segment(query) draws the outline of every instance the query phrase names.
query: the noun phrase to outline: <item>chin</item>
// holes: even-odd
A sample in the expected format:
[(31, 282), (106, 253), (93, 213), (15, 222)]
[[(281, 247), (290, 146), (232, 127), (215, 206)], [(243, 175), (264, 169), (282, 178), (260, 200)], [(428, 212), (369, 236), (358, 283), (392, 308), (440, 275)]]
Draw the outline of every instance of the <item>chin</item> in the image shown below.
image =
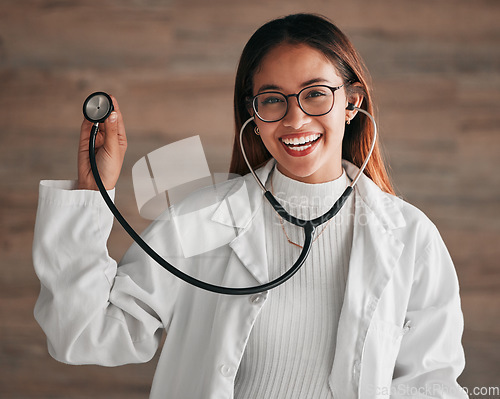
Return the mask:
[(293, 179), (309, 183), (320, 183), (333, 180), (340, 176), (342, 169), (340, 158), (338, 164), (332, 162), (322, 163), (317, 159), (295, 159), (291, 160), (286, 158), (281, 160), (277, 159), (278, 165), (280, 172)]
[(297, 180), (301, 180), (310, 178), (314, 175), (319, 172), (319, 167), (312, 165), (303, 165), (293, 164), (278, 163), (279, 165), (279, 170), (284, 174), (288, 176)]

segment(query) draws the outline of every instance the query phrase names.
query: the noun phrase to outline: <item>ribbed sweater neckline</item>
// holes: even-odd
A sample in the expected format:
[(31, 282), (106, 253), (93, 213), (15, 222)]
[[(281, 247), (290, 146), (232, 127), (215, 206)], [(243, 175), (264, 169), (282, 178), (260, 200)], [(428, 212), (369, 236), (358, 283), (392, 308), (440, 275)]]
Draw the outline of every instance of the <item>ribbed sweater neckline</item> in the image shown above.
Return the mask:
[(283, 202), (298, 206), (312, 207), (322, 209), (331, 207), (343, 193), (350, 182), (344, 169), (341, 176), (334, 180), (328, 182), (315, 184), (305, 183), (288, 177), (278, 170), (277, 166), (275, 166), (268, 181), (267, 188), (272, 189), (275, 197), (283, 204)]

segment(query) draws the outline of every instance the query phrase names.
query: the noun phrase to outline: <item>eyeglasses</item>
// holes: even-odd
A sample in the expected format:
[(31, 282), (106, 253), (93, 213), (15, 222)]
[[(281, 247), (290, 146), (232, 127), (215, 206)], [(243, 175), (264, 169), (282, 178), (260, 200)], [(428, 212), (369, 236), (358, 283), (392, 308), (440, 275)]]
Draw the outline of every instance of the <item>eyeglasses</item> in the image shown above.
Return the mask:
[(321, 116), (327, 114), (332, 110), (334, 103), (334, 92), (344, 86), (344, 84), (334, 87), (323, 85), (317, 85), (309, 86), (301, 90), (296, 94), (292, 94), (286, 95), (280, 92), (274, 91), (269, 91), (258, 94), (251, 99), (253, 109), (257, 117), (264, 122), (276, 122), (281, 120), (286, 116), (289, 107), (288, 100), (291, 97), (296, 97), (300, 109), (306, 114), (310, 116)]

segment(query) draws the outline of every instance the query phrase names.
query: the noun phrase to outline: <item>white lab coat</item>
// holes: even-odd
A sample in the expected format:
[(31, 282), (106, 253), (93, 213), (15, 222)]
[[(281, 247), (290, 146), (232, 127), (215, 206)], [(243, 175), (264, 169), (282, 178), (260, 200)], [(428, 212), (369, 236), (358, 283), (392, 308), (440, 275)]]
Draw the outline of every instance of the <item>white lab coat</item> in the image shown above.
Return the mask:
[[(41, 292), (35, 308), (35, 316), (47, 336), (49, 353), (59, 361), (74, 364), (97, 364), (109, 366), (148, 361), (156, 352), (164, 329), (166, 337), (153, 382), (150, 398), (195, 399), (232, 398), (236, 373), (254, 322), (272, 291), (250, 296), (227, 296), (210, 293), (187, 285), (156, 264), (134, 244), (118, 265), (107, 253), (106, 242), (114, 219), (97, 192), (70, 190), (71, 183), (42, 181), (33, 248), (34, 265), (41, 284)], [(355, 221), (352, 249), (344, 301), (339, 321), (335, 357), (328, 383), (335, 398), (467, 398), (455, 380), (464, 367), (464, 355), (461, 343), (463, 325), (457, 277), (450, 257), (436, 228), (420, 211), (396, 197), (383, 192), (368, 178), (363, 175), (355, 188)], [(238, 201), (231, 200), (232, 217), (225, 206), (220, 205), (209, 218), (201, 218), (187, 229), (210, 232), (211, 227), (239, 232), (236, 237), (207, 256), (197, 255), (185, 260), (182, 256), (170, 256), (172, 263), (180, 265), (188, 261), (220, 276), (221, 285), (248, 286), (264, 282), (268, 279), (262, 206), (265, 200), (250, 174), (244, 177), (249, 196), (244, 209), (238, 209)], [(143, 234), (161, 255), (180, 254), (180, 248), (173, 222), (153, 222)], [(258, 171), (261, 180), (266, 181), (273, 165), (272, 161)], [(358, 167), (344, 161), (343, 166), (352, 179)], [(182, 205), (190, 208), (201, 196), (193, 196)]]

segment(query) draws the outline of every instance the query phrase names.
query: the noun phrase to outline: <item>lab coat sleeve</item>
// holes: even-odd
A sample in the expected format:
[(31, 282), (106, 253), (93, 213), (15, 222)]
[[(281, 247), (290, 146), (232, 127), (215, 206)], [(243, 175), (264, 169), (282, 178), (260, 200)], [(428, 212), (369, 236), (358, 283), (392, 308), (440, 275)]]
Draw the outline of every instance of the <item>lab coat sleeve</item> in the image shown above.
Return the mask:
[(458, 279), (450, 256), (436, 228), (432, 225), (425, 249), (418, 254), (415, 266), (414, 279), (406, 315), (407, 323), (394, 373), (391, 398), (468, 398), (467, 394), (458, 384), (456, 380), (464, 368), (465, 360), (461, 340), (463, 329), (463, 319), (460, 303)]
[(41, 291), (34, 310), (35, 317), (47, 336), (49, 352), (58, 361), (73, 364), (95, 364), (110, 366), (148, 361), (157, 350), (163, 330), (171, 317), (175, 287), (166, 285), (158, 289), (163, 277), (161, 268), (151, 264), (137, 248), (130, 249), (120, 267), (108, 254), (106, 243), (113, 224), (113, 216), (97, 191), (73, 190), (74, 182), (41, 181), (39, 199), (33, 246), (33, 258), (35, 270), (41, 282)]

